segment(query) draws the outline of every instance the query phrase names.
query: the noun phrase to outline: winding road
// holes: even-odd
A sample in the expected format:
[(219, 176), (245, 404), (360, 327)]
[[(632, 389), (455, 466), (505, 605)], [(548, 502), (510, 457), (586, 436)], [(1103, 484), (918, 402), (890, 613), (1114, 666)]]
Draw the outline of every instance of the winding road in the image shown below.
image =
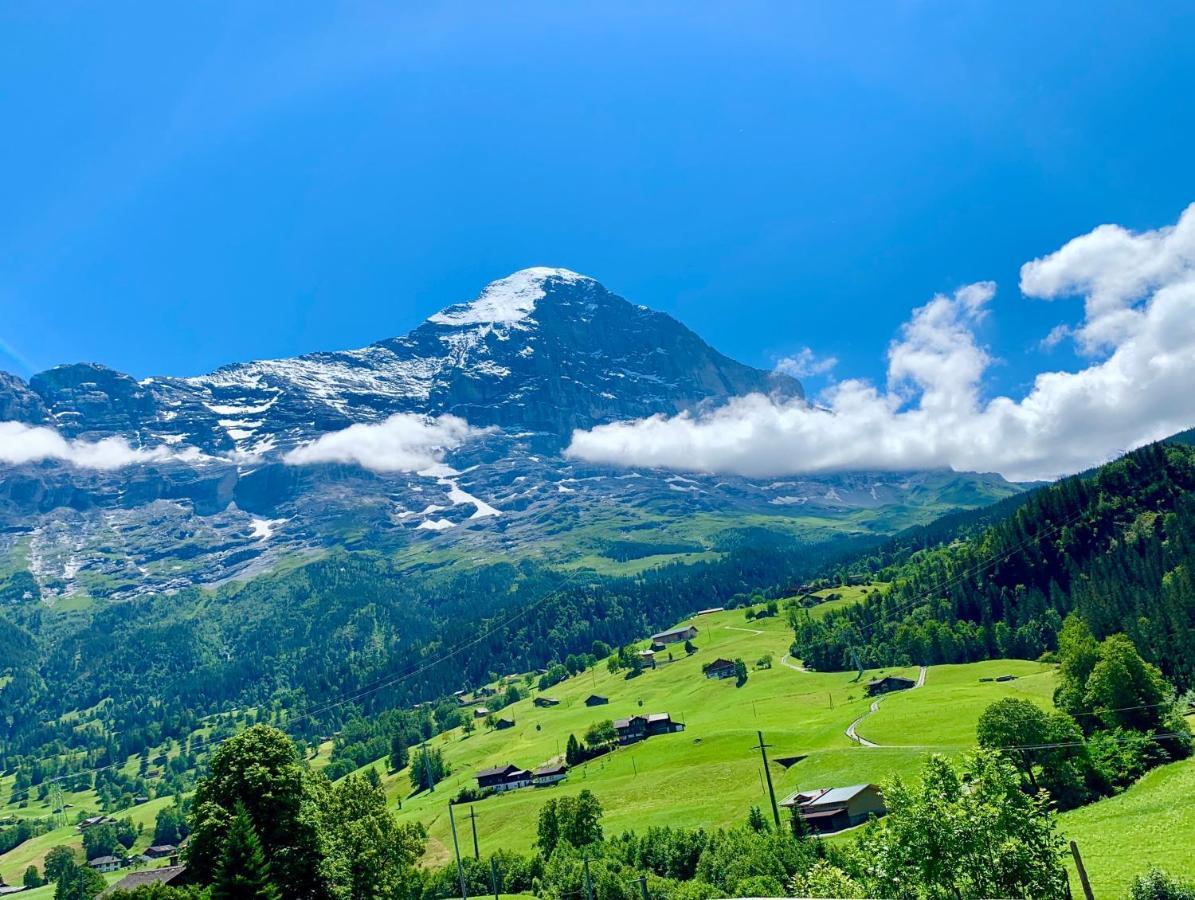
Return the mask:
[[(871, 703), (868, 711), (853, 721), (845, 731), (846, 737), (863, 747), (876, 748), (885, 746), (871, 741), (857, 734), (857, 728), (864, 720), (877, 711), (884, 696), (882, 696)], [(913, 689), (919, 688), (924, 685), (927, 673), (927, 666), (921, 666), (918, 677)]]

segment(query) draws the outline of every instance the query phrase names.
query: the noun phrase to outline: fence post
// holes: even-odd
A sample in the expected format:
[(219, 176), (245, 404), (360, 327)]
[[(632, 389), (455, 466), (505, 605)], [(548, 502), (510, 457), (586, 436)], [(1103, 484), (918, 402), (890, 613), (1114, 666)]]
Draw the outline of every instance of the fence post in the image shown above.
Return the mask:
[(1080, 853), (1077, 843), (1073, 839), (1070, 843), (1070, 847), (1076, 866), (1080, 881), (1086, 900), (1094, 900), (1094, 896), (1090, 884)]

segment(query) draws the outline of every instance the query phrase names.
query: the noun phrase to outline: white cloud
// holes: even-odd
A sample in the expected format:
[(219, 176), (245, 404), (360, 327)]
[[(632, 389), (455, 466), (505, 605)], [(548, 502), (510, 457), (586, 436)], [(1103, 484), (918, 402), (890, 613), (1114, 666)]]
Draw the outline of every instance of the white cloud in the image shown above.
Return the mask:
[(164, 448), (155, 448), (151, 450), (135, 449), (124, 439), (115, 437), (107, 438), (98, 441), (68, 440), (56, 431), (45, 427), (37, 427), (14, 421), (0, 422), (0, 463), (14, 465), (54, 460), (66, 462), (82, 468), (113, 470), (132, 464), (163, 460), (172, 455)]
[(1026, 295), (1047, 299), (1077, 295), (1085, 296), (1085, 322), (1074, 334), (1081, 348), (1090, 353), (1115, 348), (1143, 328), (1143, 301), (1162, 287), (1190, 280), (1195, 269), (1195, 203), (1184, 211), (1175, 226), (1136, 234), (1118, 225), (1104, 225), (1070, 241), (1055, 253), (1025, 264), (1021, 270), (1021, 289)]
[(818, 357), (810, 347), (804, 347), (796, 353), (778, 360), (775, 366), (775, 371), (799, 378), (821, 375), (830, 372), (837, 364), (838, 360), (834, 357)]
[(355, 424), (339, 431), (329, 433), (286, 454), (284, 462), (294, 465), (325, 463), (354, 463), (376, 472), (408, 471), (413, 472), (432, 468), (442, 461), (444, 453), (461, 445), (466, 440), (484, 432), (471, 426), (463, 419), (450, 415), (430, 418), (414, 414), (401, 413), (375, 424)]
[(981, 402), (982, 379), (992, 360), (974, 335), (995, 289), (990, 282), (966, 286), (950, 297), (939, 296), (915, 311), (889, 349), (887, 389), (854, 379), (835, 384), (822, 398), (824, 409), (799, 402), (778, 403), (759, 394), (737, 399), (714, 411), (611, 424), (575, 433), (567, 454), (594, 462), (764, 476), (862, 469), (905, 469), (948, 466), (958, 470), (997, 471), (1012, 479), (1050, 478), (1076, 471), (1195, 424), (1195, 205), (1173, 227), (1136, 235), (1115, 226), (1103, 226), (1022, 269), (1022, 290), (1030, 296), (1052, 298), (1074, 293), (1084, 296), (1086, 316), (1074, 332), (1084, 349), (1104, 348), (1105, 358), (1078, 372), (1043, 372), (1023, 398), (998, 397)]

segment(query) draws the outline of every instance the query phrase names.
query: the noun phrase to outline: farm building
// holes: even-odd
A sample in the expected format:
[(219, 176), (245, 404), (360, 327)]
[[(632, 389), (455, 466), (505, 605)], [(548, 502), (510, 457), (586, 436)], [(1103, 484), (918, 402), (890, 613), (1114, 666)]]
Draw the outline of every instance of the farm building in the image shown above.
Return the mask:
[(504, 717), (498, 719), (494, 724), (494, 728), (497, 730), (503, 730), (511, 728), (516, 724), (514, 719)]
[(608, 704), (610, 700), (606, 697), (601, 695), (591, 694), (586, 698), (584, 702), (587, 707), (591, 707)]
[(644, 665), (646, 667), (655, 668), (656, 664), (655, 659), (655, 652), (650, 649), (639, 651), (637, 655)]
[(82, 832), (89, 828), (99, 825), (115, 823), (116, 819), (103, 815), (85, 818), (78, 823), (77, 827), (78, 831)]
[(484, 718), (489, 715), (489, 710), (484, 707), (476, 707), (473, 712), (474, 718)]
[(681, 723), (674, 722), (669, 713), (654, 713), (646, 716), (640, 715), (614, 720), (613, 724), (620, 744), (630, 744), (651, 736), (682, 731), (684, 727)]
[(702, 671), (706, 678), (711, 679), (726, 679), (735, 677), (735, 662), (723, 658), (719, 658), (703, 666)]
[(697, 615), (700, 616), (708, 615), (719, 612), (723, 612), (725, 608), (720, 606), (718, 607), (712, 607), (704, 609), (698, 611)]
[(870, 696), (875, 696), (892, 692), (914, 688), (916, 683), (913, 679), (897, 676), (886, 676), (879, 679), (873, 679), (867, 683), (867, 691)]
[(537, 786), (545, 786), (557, 783), (563, 780), (567, 773), (567, 766), (563, 763), (550, 763), (535, 769), (532, 773), (532, 783)]
[(107, 855), (103, 855), (87, 861), (87, 866), (100, 873), (105, 873), (117, 871), (121, 865), (121, 860), (115, 856)]
[(552, 697), (541, 696), (533, 699), (533, 703), (535, 706), (543, 708), (555, 706), (559, 704), (559, 699)]
[(511, 763), (507, 763), (503, 766), (495, 767), (478, 771), (475, 776), (479, 789), (501, 792), (520, 788), (531, 784), (532, 773)]
[(819, 833), (835, 832), (864, 823), (871, 816), (881, 817), (887, 813), (880, 789), (875, 784), (861, 784), (847, 787), (818, 789), (796, 792), (783, 800), (780, 805), (795, 810), (812, 831)]
[(651, 641), (655, 644), (666, 644), (683, 642), (694, 638), (698, 635), (698, 630), (695, 626), (688, 624), (652, 635)]
[(109, 887), (98, 896), (102, 898), (118, 891), (134, 891), (141, 887), (149, 887), (156, 884), (168, 885), (173, 887), (177, 887), (192, 883), (187, 873), (187, 867), (183, 865), (172, 865), (139, 872), (131, 873)]
[(178, 853), (178, 848), (172, 845), (165, 844), (152, 846), (144, 850), (144, 855), (150, 859), (158, 859), (167, 858)]

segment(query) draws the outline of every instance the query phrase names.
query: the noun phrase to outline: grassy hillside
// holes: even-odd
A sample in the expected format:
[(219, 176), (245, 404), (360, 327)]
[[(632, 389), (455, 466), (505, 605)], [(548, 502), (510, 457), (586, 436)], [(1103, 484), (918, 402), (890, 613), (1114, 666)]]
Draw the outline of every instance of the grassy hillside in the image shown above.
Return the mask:
[[(581, 737), (592, 722), (644, 712), (668, 712), (687, 726), (684, 732), (652, 738), (575, 768), (560, 786), (522, 790), (473, 803), (481, 851), (503, 847), (525, 850), (533, 845), (539, 808), (551, 797), (592, 789), (606, 808), (605, 825), (609, 833), (661, 824), (714, 827), (742, 821), (751, 805), (768, 806), (755, 730), (764, 731), (778, 798), (796, 789), (877, 781), (897, 772), (911, 776), (918, 770), (927, 745), (973, 746), (975, 720), (984, 704), (1003, 696), (1049, 692), (1052, 673), (1035, 664), (1005, 661), (950, 667), (941, 685), (931, 668), (924, 688), (885, 699), (881, 715), (904, 724), (892, 726), (899, 737), (891, 748), (862, 748), (845, 737), (845, 727), (868, 710), (871, 701), (853, 673), (810, 673), (784, 657), (792, 634), (781, 617), (747, 621), (741, 609), (692, 619), (700, 630), (697, 653), (688, 659), (677, 645), (673, 661), (631, 680), (600, 668), (569, 679), (546, 692), (562, 701), (558, 707), (539, 709), (528, 698), (503, 710), (517, 725), (505, 731), (450, 732), (431, 742), (442, 749), (453, 773), (432, 792), (411, 797), (406, 771), (386, 777), (387, 794), (402, 805), (400, 817), (423, 821), (431, 833), (429, 858), (446, 861), (452, 848), (446, 801), (465, 786), (473, 786), (476, 769), (508, 762), (531, 768), (563, 753), (569, 734)], [(752, 669), (746, 685), (704, 679), (700, 666), (718, 656), (743, 659)], [(949, 716), (924, 716), (924, 706), (948, 705), (966, 691), (971, 698)], [(472, 850), (468, 806), (456, 807), (462, 847)], [(1027, 677), (1007, 684), (982, 683), (978, 680), (1010, 671)], [(582, 702), (592, 692), (610, 697), (609, 705), (589, 709)], [(773, 655), (770, 670), (752, 667), (763, 654)], [(779, 760), (804, 757), (786, 768)], [(915, 676), (915, 668), (891, 671)]]
[(1195, 777), (1195, 758), (1157, 768), (1121, 794), (1061, 815), (1061, 827), (1066, 836), (1078, 842), (1096, 897), (1123, 896), (1134, 877), (1155, 864), (1175, 875), (1190, 876), (1195, 870)]

